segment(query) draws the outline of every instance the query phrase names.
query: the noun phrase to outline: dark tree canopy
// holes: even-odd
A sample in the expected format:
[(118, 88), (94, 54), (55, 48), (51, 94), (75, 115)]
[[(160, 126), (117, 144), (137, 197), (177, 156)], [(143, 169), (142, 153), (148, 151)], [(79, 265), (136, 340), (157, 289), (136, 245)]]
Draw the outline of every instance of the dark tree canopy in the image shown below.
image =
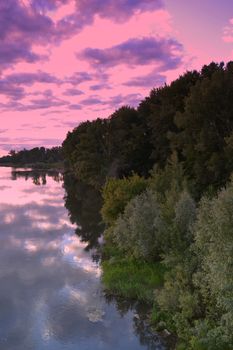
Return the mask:
[(200, 72), (190, 71), (185, 73), (169, 85), (154, 89), (150, 93), (139, 105), (137, 109), (125, 106), (117, 110), (108, 118), (89, 121), (82, 123), (71, 132), (69, 132), (63, 144), (64, 154), (68, 167), (72, 169), (78, 179), (86, 182), (99, 188), (104, 184), (106, 177), (120, 177), (129, 176), (134, 172), (147, 177), (154, 164), (162, 170), (171, 156), (175, 151), (183, 164), (186, 175), (193, 183), (197, 196), (211, 188), (215, 190), (225, 184), (233, 169), (232, 155), (233, 151), (233, 61), (226, 64), (213, 62), (203, 67)]

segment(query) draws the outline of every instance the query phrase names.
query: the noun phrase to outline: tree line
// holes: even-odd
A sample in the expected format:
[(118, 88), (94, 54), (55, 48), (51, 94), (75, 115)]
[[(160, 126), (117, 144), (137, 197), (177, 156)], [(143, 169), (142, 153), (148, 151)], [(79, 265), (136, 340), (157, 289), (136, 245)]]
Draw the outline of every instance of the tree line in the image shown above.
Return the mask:
[(28, 149), (19, 150), (21, 151), (11, 150), (8, 155), (0, 158), (0, 163), (4, 165), (18, 165), (39, 164), (37, 165), (44, 164), (49, 164), (63, 162), (63, 156), (62, 147), (53, 147), (49, 149), (50, 148), (40, 147), (35, 147), (35, 148), (27, 150)]

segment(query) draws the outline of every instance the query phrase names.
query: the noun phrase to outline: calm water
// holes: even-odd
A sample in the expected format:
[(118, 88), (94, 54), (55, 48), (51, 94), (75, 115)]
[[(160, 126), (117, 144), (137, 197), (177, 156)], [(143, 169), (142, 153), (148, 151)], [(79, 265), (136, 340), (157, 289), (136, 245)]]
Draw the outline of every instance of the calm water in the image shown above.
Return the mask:
[(157, 338), (150, 333), (143, 320), (138, 315), (138, 310), (124, 303), (106, 299), (103, 293), (101, 283), (101, 271), (97, 262), (93, 257), (94, 252), (93, 248), (98, 241), (97, 237), (102, 229), (101, 225), (94, 222), (98, 219), (98, 213), (95, 208), (99, 203), (99, 199), (94, 199), (93, 193), (80, 186), (72, 194), (72, 184), (67, 180), (65, 184), (66, 191), (58, 174), (39, 174), (27, 172), (12, 173), (10, 168), (0, 168), (0, 350), (43, 350), (47, 349), (54, 350), (115, 350), (164, 349)]

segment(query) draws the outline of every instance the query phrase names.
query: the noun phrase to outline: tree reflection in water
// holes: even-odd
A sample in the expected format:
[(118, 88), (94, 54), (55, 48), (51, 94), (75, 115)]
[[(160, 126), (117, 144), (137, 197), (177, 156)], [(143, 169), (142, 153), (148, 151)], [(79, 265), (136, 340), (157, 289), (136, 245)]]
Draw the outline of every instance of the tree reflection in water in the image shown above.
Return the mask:
[[(102, 204), (102, 199), (100, 193), (90, 186), (77, 181), (74, 177), (66, 175), (68, 176), (64, 176), (64, 185), (66, 192), (65, 201), (65, 205), (69, 212), (70, 219), (72, 223), (77, 225), (76, 234), (80, 237), (82, 241), (87, 242), (87, 250), (98, 247), (98, 238), (102, 235), (104, 228), (101, 218), (100, 211)], [(105, 299), (108, 304), (114, 304), (122, 317), (130, 311), (132, 311), (135, 315), (133, 319), (134, 331), (140, 339), (140, 343), (149, 350), (155, 350), (164, 349), (164, 346), (161, 341), (161, 337), (151, 331), (151, 328), (148, 321), (148, 306), (131, 300), (127, 300), (113, 296), (105, 295)]]
[(55, 182), (59, 182), (63, 181), (63, 174), (60, 172), (56, 170), (48, 170), (28, 169), (22, 169), (12, 168), (11, 173), (11, 178), (13, 181), (19, 179), (19, 178), (23, 178), (27, 181), (28, 179), (32, 179), (33, 183), (36, 185), (46, 185), (47, 183), (47, 177), (51, 177)]
[(35, 185), (42, 186), (47, 184), (47, 177), (51, 177), (54, 181), (59, 182), (63, 181), (63, 185), (66, 193), (64, 198), (65, 206), (68, 211), (71, 223), (78, 225), (75, 231), (82, 241), (87, 243), (86, 249), (87, 251), (93, 248), (97, 248), (99, 244), (98, 240), (102, 234), (104, 229), (103, 223), (101, 219), (100, 211), (102, 204), (102, 199), (100, 193), (90, 186), (78, 181), (71, 174), (62, 174), (61, 172), (54, 170), (22, 169), (16, 169), (12, 168), (11, 175), (11, 180), (16, 180), (23, 177), (27, 182), (30, 178)]
[(110, 304), (113, 303), (122, 317), (126, 315), (130, 311), (134, 312), (133, 322), (133, 326), (135, 334), (139, 337), (140, 343), (141, 345), (145, 346), (147, 350), (163, 350), (167, 349), (171, 350), (174, 349), (175, 341), (170, 337), (166, 339), (162, 339), (161, 335), (152, 331), (149, 320), (149, 313), (150, 308), (148, 304), (138, 302), (134, 300), (126, 299), (117, 296), (111, 295), (105, 295), (106, 302)]
[(104, 225), (101, 218), (100, 211), (102, 205), (102, 201), (101, 194), (92, 187), (76, 180), (73, 176), (69, 175), (64, 175), (64, 187), (66, 191), (65, 202), (65, 207), (67, 208), (71, 222), (72, 223), (77, 225), (76, 234), (80, 237), (82, 241), (87, 243), (86, 250), (89, 250), (93, 248), (97, 248), (99, 245), (99, 239), (102, 234), (104, 229)]

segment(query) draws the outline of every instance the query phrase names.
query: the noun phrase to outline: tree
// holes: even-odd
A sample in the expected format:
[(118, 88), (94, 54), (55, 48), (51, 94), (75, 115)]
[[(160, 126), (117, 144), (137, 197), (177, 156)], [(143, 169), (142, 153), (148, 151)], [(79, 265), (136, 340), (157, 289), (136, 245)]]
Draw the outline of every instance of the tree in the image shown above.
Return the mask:
[(113, 240), (122, 251), (126, 252), (126, 255), (130, 256), (131, 255), (136, 258), (142, 258), (146, 260), (159, 260), (161, 251), (161, 235), (163, 223), (160, 213), (160, 208), (155, 194), (152, 190), (147, 190), (134, 198), (128, 203), (123, 214), (118, 217), (112, 231)]
[(172, 150), (170, 145), (169, 134), (178, 132), (178, 129), (174, 122), (174, 118), (177, 111), (183, 111), (184, 109), (185, 98), (189, 95), (191, 87), (194, 86), (200, 77), (199, 73), (196, 71), (191, 72), (187, 72), (169, 85), (158, 88), (151, 91), (149, 96), (139, 105), (138, 111), (140, 116), (146, 120), (147, 126), (147, 130), (150, 140), (150, 157), (151, 161), (160, 167), (164, 167), (169, 157), (171, 156)]
[(109, 225), (113, 225), (119, 216), (119, 215), (123, 213), (128, 202), (133, 198), (144, 191), (148, 185), (146, 180), (135, 174), (128, 178), (118, 179), (112, 178), (108, 179), (104, 187), (102, 192), (103, 202), (102, 210), (101, 211), (104, 222)]
[(211, 74), (206, 73), (207, 67), (204, 69), (205, 75), (203, 79), (197, 82), (195, 86), (191, 89), (191, 95), (186, 99), (184, 112), (177, 112), (175, 119), (176, 125), (181, 131), (173, 137), (173, 146), (182, 156), (184, 163), (186, 173), (195, 183), (196, 188), (199, 195), (209, 187), (211, 186), (216, 189), (222, 186), (228, 178), (233, 168), (228, 169), (225, 150), (226, 144), (226, 138), (230, 136), (233, 130), (233, 78), (231, 65), (229, 63), (224, 69), (222, 65), (211, 65)]
[[(195, 226), (194, 233), (195, 240), (194, 249), (199, 261), (199, 268), (194, 277), (195, 286), (200, 290), (206, 311), (206, 319), (201, 321), (197, 325), (198, 332), (202, 327), (202, 336), (199, 332), (195, 340), (201, 344), (207, 344), (208, 348), (213, 349), (231, 349), (233, 342), (233, 336), (232, 332), (233, 324), (233, 310), (232, 306), (233, 298), (233, 219), (232, 215), (233, 209), (233, 183), (231, 182), (227, 187), (220, 192), (218, 196), (210, 200), (207, 197), (202, 200), (198, 215), (197, 222)], [(203, 332), (203, 323), (205, 326), (205, 332)]]

